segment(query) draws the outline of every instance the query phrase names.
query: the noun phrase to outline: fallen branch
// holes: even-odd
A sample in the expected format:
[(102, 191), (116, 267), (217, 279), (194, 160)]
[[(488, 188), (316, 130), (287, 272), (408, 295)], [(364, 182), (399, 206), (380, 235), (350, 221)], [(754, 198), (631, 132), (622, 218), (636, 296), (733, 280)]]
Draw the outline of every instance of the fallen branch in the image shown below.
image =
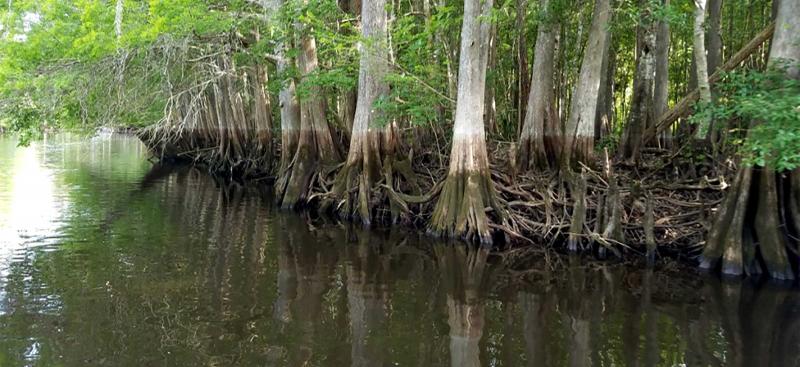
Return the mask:
[[(660, 117), (657, 123), (653, 125), (645, 131), (643, 138), (643, 143), (646, 144), (666, 128), (670, 126), (677, 120), (690, 114), (691, 109), (699, 98), (699, 89), (694, 89), (674, 106)], [(709, 84), (712, 85), (719, 81), (724, 73), (730, 72), (734, 69), (758, 49), (761, 45), (772, 37), (775, 29), (775, 23), (772, 22), (726, 62), (715, 72), (709, 78)]]

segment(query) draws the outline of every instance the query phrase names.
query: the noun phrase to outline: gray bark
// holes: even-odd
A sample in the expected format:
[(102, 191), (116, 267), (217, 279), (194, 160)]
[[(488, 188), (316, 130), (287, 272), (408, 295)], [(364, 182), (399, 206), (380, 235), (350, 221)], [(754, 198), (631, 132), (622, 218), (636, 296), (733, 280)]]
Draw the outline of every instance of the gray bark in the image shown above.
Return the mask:
[(598, 106), (596, 114), (595, 127), (595, 138), (600, 139), (603, 135), (603, 127), (606, 123), (609, 130), (613, 119), (612, 115), (613, 111), (613, 89), (615, 70), (615, 56), (612, 47), (612, 35), (609, 31), (608, 36), (609, 38), (606, 43), (606, 48), (603, 53), (602, 70), (599, 95), (598, 100)]
[(643, 134), (646, 129), (655, 123), (653, 106), (654, 98), (654, 86), (656, 62), (656, 31), (649, 0), (640, 0), (639, 4), (642, 8), (642, 24), (638, 27), (637, 48), (638, 53), (631, 106), (625, 128), (625, 132), (622, 142), (622, 158), (638, 161), (643, 139)]
[[(707, 4), (708, 24), (706, 32), (707, 62), (707, 67), (708, 75), (712, 75), (722, 63), (722, 50), (721, 27), (721, 8), (723, 0), (708, 0)], [(718, 138), (718, 129), (714, 121), (709, 121), (709, 130), (706, 135), (708, 140), (715, 146)], [(712, 92), (712, 102), (717, 97)]]
[[(385, 78), (389, 68), (388, 61), (386, 0), (373, 0), (363, 2), (362, 13), (362, 35), (363, 39), (360, 44), (361, 52), (357, 103), (353, 127), (353, 136), (360, 134), (376, 132), (381, 129), (375, 124), (378, 111), (373, 107), (378, 99), (388, 93), (389, 88)], [(351, 146), (350, 155), (358, 147)]]
[(723, 0), (707, 0), (708, 25), (706, 34), (707, 56), (707, 65), (708, 75), (713, 74), (722, 63), (722, 50), (721, 25), (721, 9)]
[[(326, 107), (325, 99), (321, 89), (317, 86), (312, 86), (310, 96), (300, 102), (301, 137), (304, 133), (312, 132), (317, 136), (316, 145), (320, 148), (321, 158), (325, 161), (335, 157), (333, 154), (327, 156), (324, 154), (334, 152), (332, 140), (325, 115)], [(303, 79), (318, 70), (319, 64), (317, 53), (316, 38), (310, 34), (301, 36), (298, 65)]]
[(587, 46), (584, 53), (579, 79), (574, 92), (570, 109), (570, 114), (566, 126), (563, 163), (582, 162), (589, 165), (593, 165), (594, 126), (601, 79), (603, 52), (606, 48), (612, 9), (609, 0), (596, 0), (592, 23)]
[[(497, 133), (497, 116), (495, 90), (496, 78), (493, 78), (492, 83), (487, 83), (486, 90), (484, 94), (484, 124), (486, 129), (491, 133)], [(489, 51), (487, 60), (487, 69), (491, 70), (495, 68), (497, 57), (497, 28), (496, 24), (492, 24), (489, 33)]]
[(769, 66), (773, 67), (780, 66), (784, 66), (788, 67), (787, 74), (790, 77), (796, 79), (800, 78), (800, 38), (797, 36), (800, 35), (800, 1), (786, 0), (782, 0), (778, 6), (778, 13), (776, 22), (775, 33), (772, 40), (772, 45), (769, 57)]
[[(291, 160), (295, 152), (299, 137), (300, 121), (300, 108), (299, 103), (296, 97), (295, 84), (294, 80), (290, 78), (285, 80), (279, 94), (279, 98), (281, 134), (281, 159), (280, 172), (284, 172), (288, 167)], [(284, 42), (280, 42), (276, 45), (277, 73), (283, 77), (291, 65), (291, 60), (287, 58), (286, 53), (288, 47)], [(280, 8), (283, 4), (285, 0), (260, 0), (259, 3), (262, 7), (266, 15), (277, 14)]]
[[(660, 118), (668, 109), (669, 87), (669, 62), (670, 40), (670, 25), (666, 20), (660, 20), (657, 26), (656, 52), (655, 59), (656, 64), (655, 69), (654, 111), (654, 115), (656, 119)], [(670, 146), (671, 136), (671, 129), (665, 129), (663, 140), (666, 146)], [(662, 0), (665, 6), (669, 6), (669, 0)]]
[(517, 41), (518, 76), (517, 80), (518, 88), (518, 97), (517, 102), (518, 110), (517, 123), (520, 129), (524, 123), (527, 108), (526, 104), (530, 90), (530, 77), (528, 69), (528, 48), (525, 28), (526, 28), (525, 16), (527, 11), (527, 0), (517, 0), (517, 4), (516, 25), (518, 34)]
[[(393, 153), (394, 143), (392, 123), (383, 128), (378, 123), (379, 111), (374, 107), (377, 100), (388, 93), (389, 88), (385, 78), (389, 68), (387, 40), (387, 23), (386, 0), (373, 0), (362, 3), (362, 41), (358, 44), (361, 52), (357, 102), (347, 161), (345, 167), (339, 172), (333, 192), (338, 196), (351, 192), (352, 183), (357, 173), (361, 174), (357, 184), (359, 201), (358, 210), (362, 223), (369, 225), (371, 221), (370, 195), (374, 182), (380, 175), (383, 156)], [(343, 208), (347, 211), (352, 206), (348, 202)]]
[(459, 66), (456, 110), (455, 115), (453, 144), (450, 171), (466, 168), (470, 171), (476, 170), (480, 171), (488, 167), (488, 158), (485, 145), (485, 134), (482, 115), (485, 105), (486, 76), (489, 46), (489, 38), (491, 26), (488, 19), (492, 6), (493, 0), (465, 0), (464, 17), (461, 34), (461, 48)]
[[(700, 94), (699, 102), (705, 104), (711, 104), (711, 96), (710, 87), (708, 79), (708, 69), (705, 45), (705, 16), (707, 4), (707, 0), (694, 0), (695, 4), (693, 38), (693, 52), (696, 70), (697, 84)], [(709, 121), (700, 121), (695, 134), (695, 138), (703, 138), (706, 134), (709, 127)]]
[[(527, 101), (527, 107), (520, 138), (520, 157), (519, 162), (523, 169), (530, 169), (535, 166), (543, 167), (548, 164), (547, 158), (548, 150), (545, 143), (547, 126), (556, 121), (557, 113), (553, 108), (554, 61), (557, 27), (547, 15), (545, 22), (539, 25), (537, 38), (534, 53), (534, 61), (530, 85), (531, 89)], [(545, 13), (549, 12), (549, 0), (541, 0), (539, 7)], [(550, 129), (553, 136), (548, 138), (555, 140), (560, 140), (560, 129)], [(559, 153), (555, 152), (554, 156)]]
[(492, 0), (465, 0), (461, 37), (461, 48), (459, 64), (457, 97), (453, 137), (448, 174), (431, 218), (430, 232), (444, 235), (491, 243), (488, 217), (484, 208), (489, 206), (495, 209), (495, 215), (500, 217), (504, 215), (498, 204), (490, 174), (483, 118), (488, 57)]
[[(347, 90), (343, 91), (341, 95), (337, 97), (337, 113), (343, 129), (349, 139), (352, 132), (357, 104), (358, 87), (357, 85)], [(361, 0), (338, 0), (339, 7), (345, 12), (357, 19), (354, 22), (358, 28), (359, 25), (358, 19), (361, 15)], [(350, 35), (350, 31), (346, 34), (342, 33), (346, 36)]]

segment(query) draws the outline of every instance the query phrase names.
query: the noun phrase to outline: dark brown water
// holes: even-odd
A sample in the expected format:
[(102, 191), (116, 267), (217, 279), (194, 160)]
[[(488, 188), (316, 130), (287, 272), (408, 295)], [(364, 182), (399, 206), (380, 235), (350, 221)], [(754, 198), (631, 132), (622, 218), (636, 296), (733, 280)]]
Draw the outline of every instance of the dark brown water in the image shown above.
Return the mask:
[(800, 296), (796, 291), (749, 284), (726, 284), (713, 280), (599, 264), (582, 265), (575, 259), (556, 258), (560, 270), (550, 273), (543, 264), (530, 273), (503, 267), (501, 259), (481, 251), (439, 243), (403, 230), (367, 232), (275, 210), (266, 191), (222, 183), (188, 168), (152, 167), (142, 146), (133, 138), (119, 137), (84, 140), (59, 135), (27, 148), (17, 148), (13, 139), (0, 137), (0, 366), (626, 366), (800, 366)]

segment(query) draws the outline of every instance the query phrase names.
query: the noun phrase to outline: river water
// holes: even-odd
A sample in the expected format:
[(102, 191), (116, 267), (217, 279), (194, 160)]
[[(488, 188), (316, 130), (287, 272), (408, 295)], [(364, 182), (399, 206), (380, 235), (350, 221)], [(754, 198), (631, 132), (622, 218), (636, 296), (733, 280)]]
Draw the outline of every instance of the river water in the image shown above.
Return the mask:
[(190, 168), (152, 166), (142, 145), (132, 137), (118, 136), (89, 139), (58, 135), (24, 148), (16, 147), (16, 139), (0, 136), (0, 366), (634, 366), (800, 366), (800, 294), (776, 286), (721, 282), (687, 273), (674, 267), (656, 272), (555, 257), (529, 271), (510, 269), (500, 257), (460, 245), (440, 243), (403, 229), (368, 231), (273, 208), (267, 189), (221, 182)]

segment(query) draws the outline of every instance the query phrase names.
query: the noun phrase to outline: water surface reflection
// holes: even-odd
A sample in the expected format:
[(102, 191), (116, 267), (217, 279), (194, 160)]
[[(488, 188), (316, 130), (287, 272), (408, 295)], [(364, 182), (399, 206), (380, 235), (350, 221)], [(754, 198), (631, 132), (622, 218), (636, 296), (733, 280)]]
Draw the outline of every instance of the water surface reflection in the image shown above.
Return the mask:
[[(0, 137), (0, 230), (6, 251), (0, 254), (0, 365), (129, 366), (586, 366), (618, 365), (633, 366), (800, 366), (800, 296), (794, 291), (766, 286), (724, 283), (666, 271), (646, 271), (566, 259), (558, 271), (549, 273), (543, 265), (529, 275), (504, 266), (500, 258), (479, 249), (436, 242), (401, 229), (369, 231), (300, 214), (275, 211), (268, 190), (215, 180), (187, 167), (150, 166), (138, 142), (118, 137), (101, 141), (51, 140), (30, 150), (12, 147), (13, 141)], [(44, 202), (35, 221), (15, 221), (17, 202), (27, 202), (16, 181), (33, 171), (47, 189), (34, 199)]]

